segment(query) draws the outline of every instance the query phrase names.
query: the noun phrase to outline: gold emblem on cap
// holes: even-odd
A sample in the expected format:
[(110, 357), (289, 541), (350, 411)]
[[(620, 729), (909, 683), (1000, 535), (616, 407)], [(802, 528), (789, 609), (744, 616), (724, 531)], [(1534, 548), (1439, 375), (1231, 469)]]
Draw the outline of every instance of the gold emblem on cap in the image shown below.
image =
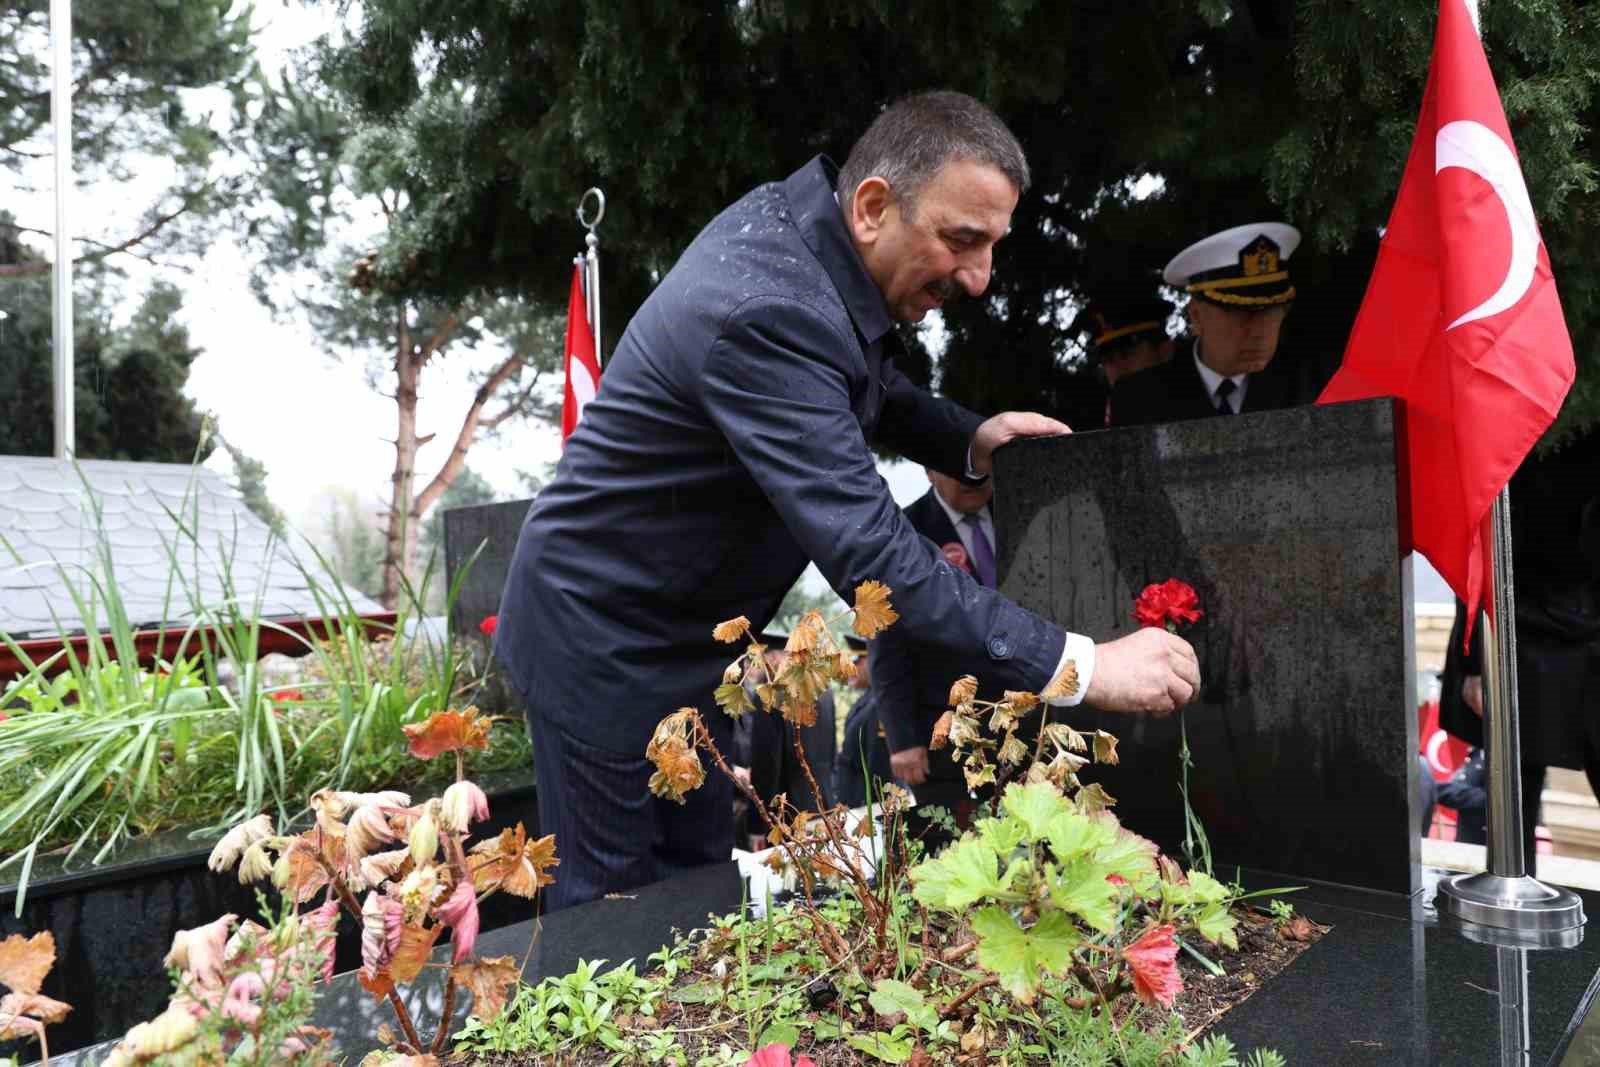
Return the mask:
[(1240, 252), (1240, 265), (1242, 275), (1250, 278), (1277, 273), (1280, 268), (1279, 249), (1277, 244), (1264, 235), (1260, 235)]

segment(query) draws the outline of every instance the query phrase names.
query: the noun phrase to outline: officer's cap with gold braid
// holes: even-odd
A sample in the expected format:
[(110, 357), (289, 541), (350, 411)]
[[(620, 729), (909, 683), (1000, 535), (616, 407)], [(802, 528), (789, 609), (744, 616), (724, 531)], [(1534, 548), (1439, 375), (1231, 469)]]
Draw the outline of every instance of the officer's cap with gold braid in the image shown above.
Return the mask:
[(1103, 358), (1121, 349), (1145, 341), (1166, 339), (1166, 321), (1173, 309), (1168, 302), (1154, 295), (1141, 298), (1105, 298), (1092, 301), (1073, 323), (1072, 331), (1085, 334), (1090, 350)]
[(1298, 230), (1286, 224), (1267, 222), (1234, 227), (1194, 243), (1173, 258), (1162, 273), (1166, 283), (1219, 306), (1246, 309), (1289, 303), (1296, 295), (1287, 264), (1302, 238)]

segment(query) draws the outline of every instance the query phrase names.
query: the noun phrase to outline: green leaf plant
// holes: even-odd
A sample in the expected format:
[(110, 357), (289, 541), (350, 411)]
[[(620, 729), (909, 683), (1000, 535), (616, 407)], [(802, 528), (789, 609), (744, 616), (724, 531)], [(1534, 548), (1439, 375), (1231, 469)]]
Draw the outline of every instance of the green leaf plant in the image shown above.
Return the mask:
[[(798, 810), (783, 796), (767, 802), (734, 774), (696, 709), (684, 708), (661, 721), (646, 752), (655, 767), (651, 791), (678, 801), (704, 781), (703, 753), (742, 790), (769, 829), (768, 866), (793, 876), (794, 898), (757, 916), (742, 911), (656, 955), (642, 990), (617, 999), (604, 1046), (662, 1047), (675, 1032), (687, 1063), (745, 1063), (727, 1034), (757, 1035), (818, 1057), (855, 1056), (888, 1063), (947, 1062), (982, 1049), (1008, 1063), (1063, 1062), (1142, 1064), (1185, 1062), (1194, 1038), (1172, 1008), (1182, 988), (1178, 954), (1202, 943), (1238, 949), (1232, 905), (1243, 893), (1199, 870), (1186, 872), (1114, 817), (1114, 797), (1078, 776), (1091, 763), (1118, 763), (1116, 737), (1050, 720), (1050, 705), (1032, 692), (1006, 692), (1000, 701), (980, 701), (971, 676), (956, 681), (930, 746), (953, 746), (972, 786), (997, 783), (992, 807), (941, 853), (929, 857), (906, 829), (907, 794), (890, 785), (863, 820), (835, 806)], [(781, 654), (758, 643), (744, 617), (716, 626), (716, 639), (746, 646), (724, 672), (715, 700), (729, 715), (778, 714), (800, 726), (810, 722), (816, 696), (829, 681), (848, 677), (849, 659), (827, 619), (812, 611), (798, 621)], [(457, 1050), (537, 1050), (544, 1054), (573, 1053), (585, 1044), (570, 1032), (529, 1034), (526, 1018), (551, 1019), (561, 991), (549, 980), (518, 998), (498, 1026), (469, 1028)], [(895, 620), (885, 586), (866, 582), (854, 593), (854, 630), (869, 639)], [(635, 1039), (614, 1018), (638, 1016), (650, 1022)], [(1041, 718), (1032, 744), (1021, 741), (1020, 727), (1035, 713)], [(799, 764), (812, 773), (798, 730), (791, 732)]]

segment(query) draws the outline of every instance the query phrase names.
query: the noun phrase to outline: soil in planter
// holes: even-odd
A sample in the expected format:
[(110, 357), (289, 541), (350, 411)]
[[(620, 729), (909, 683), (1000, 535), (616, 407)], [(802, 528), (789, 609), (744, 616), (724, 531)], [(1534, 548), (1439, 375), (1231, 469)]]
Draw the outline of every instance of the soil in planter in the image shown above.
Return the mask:
[[(691, 1065), (706, 1056), (723, 1063), (728, 1050), (748, 1047), (746, 1017), (715, 1001), (717, 989), (730, 996), (739, 990), (738, 966), (723, 954), (720, 975), (711, 954), (700, 952), (685, 958), (694, 962), (681, 971), (653, 1017), (622, 1013), (615, 1018), (622, 1047), (641, 1050), (636, 1057), (598, 1044), (569, 1052), (508, 1054), (457, 1052), (448, 1062), (499, 1067), (598, 1067), (653, 1062), (642, 1053), (648, 1041), (662, 1041), (668, 1033)], [(1298, 915), (1284, 923), (1243, 905), (1235, 907), (1237, 950), (1202, 943), (1198, 948), (1225, 972), (1218, 976), (1186, 953), (1178, 955), (1184, 987), (1170, 1014), (1141, 1009), (1137, 1026), (1179, 1047), (1226, 1031), (1225, 1014), (1286, 968), (1329, 930)], [(863, 1002), (858, 1011), (847, 1011), (838, 1003), (820, 1005), (805, 1016), (813, 1024), (850, 1027), (847, 1033), (824, 1039), (802, 1029), (793, 1054), (809, 1056), (818, 1067), (880, 1067), (888, 1061), (923, 1067), (952, 1063), (972, 1067), (994, 1064), (1003, 1046), (992, 1032), (985, 1034), (977, 1005), (990, 990), (969, 1001), (952, 1020), (965, 1041), (926, 1047), (913, 1037), (908, 1057), (874, 1055), (851, 1045), (849, 1036), (888, 1035), (905, 1020), (904, 1012), (879, 1017)], [(799, 963), (787, 983), (802, 988), (810, 965)], [(1023, 1062), (1045, 1064), (1050, 1059), (1042, 1053)], [(774, 949), (796, 947), (782, 941)]]

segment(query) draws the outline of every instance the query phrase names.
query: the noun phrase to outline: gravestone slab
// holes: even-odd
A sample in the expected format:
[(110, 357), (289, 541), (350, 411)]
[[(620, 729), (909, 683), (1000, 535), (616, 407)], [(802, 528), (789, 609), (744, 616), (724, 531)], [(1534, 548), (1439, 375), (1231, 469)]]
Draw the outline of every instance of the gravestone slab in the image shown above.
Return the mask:
[[(480, 662), (489, 663), (491, 642), (481, 634), (480, 625), (486, 617), (498, 614), (500, 598), (523, 521), (531, 503), (531, 499), (449, 509), (444, 512), (446, 586), (447, 590), (471, 561), (450, 614), (451, 629), (461, 640), (478, 642)], [(520, 700), (501, 672), (495, 669), (474, 699), (483, 711), (500, 713), (520, 708)]]
[(1185, 832), (1179, 785), (1180, 726), (1185, 724), (1193, 762), (1189, 796), (1207, 832), (1220, 876), (1236, 865), (1405, 894), (1418, 891), (1418, 774), (1409, 565), (1400, 555), (1394, 401), (1378, 400), (1018, 441), (995, 456), (1000, 589), (1019, 603), (1100, 642), (1131, 633), (1135, 598), (1146, 585), (1177, 577), (1196, 588), (1205, 615), (1182, 633), (1194, 645), (1202, 667), (1202, 695), (1181, 714), (1159, 719), (1070, 708), (1064, 719), (1079, 729), (1103, 728), (1119, 737), (1121, 765), (1086, 770), (1114, 796), (1121, 821), (1176, 854)]

